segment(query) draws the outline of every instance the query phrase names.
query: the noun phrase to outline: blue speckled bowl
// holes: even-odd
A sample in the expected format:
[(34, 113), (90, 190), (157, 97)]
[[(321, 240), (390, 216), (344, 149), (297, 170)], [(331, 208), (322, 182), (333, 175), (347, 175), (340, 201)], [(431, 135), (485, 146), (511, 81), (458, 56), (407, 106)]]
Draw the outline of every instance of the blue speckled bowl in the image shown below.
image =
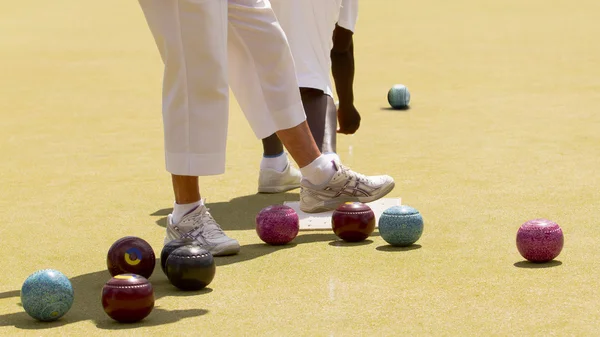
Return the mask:
[(400, 84), (396, 84), (389, 90), (387, 95), (388, 101), (391, 107), (395, 109), (403, 109), (409, 107), (411, 97), (408, 88), (404, 85)]
[(416, 242), (421, 237), (423, 230), (423, 219), (418, 210), (406, 205), (399, 206), (394, 206), (385, 210), (380, 217), (378, 222), (379, 232), (381, 236), (385, 241), (394, 246), (408, 246)]
[(32, 317), (41, 321), (53, 321), (58, 319), (68, 312), (73, 303), (74, 297), (74, 293), (71, 283), (67, 277), (59, 271), (50, 269), (44, 269), (36, 272), (28, 277), (23, 284), (21, 291), (21, 303), (26, 312)]

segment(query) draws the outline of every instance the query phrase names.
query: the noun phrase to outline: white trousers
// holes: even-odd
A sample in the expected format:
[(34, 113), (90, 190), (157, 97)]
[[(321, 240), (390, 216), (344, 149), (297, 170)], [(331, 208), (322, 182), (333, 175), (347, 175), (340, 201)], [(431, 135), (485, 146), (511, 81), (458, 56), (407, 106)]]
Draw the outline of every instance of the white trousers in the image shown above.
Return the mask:
[(358, 0), (342, 0), (342, 7), (338, 24), (341, 27), (351, 31), (355, 33), (355, 29), (358, 17)]
[(163, 94), (163, 114), (166, 168), (171, 174), (197, 176), (220, 174), (225, 171), (225, 159), (229, 104), (228, 90), (230, 86), (257, 138), (262, 139), (279, 130), (295, 127), (306, 119), (301, 101), (292, 56), (285, 36), (275, 17), (268, 0), (138, 0), (141, 6), (164, 63)]
[(300, 87), (319, 89), (328, 95), (333, 96), (330, 74), (331, 64), (330, 53), (333, 46), (332, 35), (339, 17), (342, 0), (271, 0), (271, 4), (279, 22), (288, 39), (296, 67), (296, 74)]

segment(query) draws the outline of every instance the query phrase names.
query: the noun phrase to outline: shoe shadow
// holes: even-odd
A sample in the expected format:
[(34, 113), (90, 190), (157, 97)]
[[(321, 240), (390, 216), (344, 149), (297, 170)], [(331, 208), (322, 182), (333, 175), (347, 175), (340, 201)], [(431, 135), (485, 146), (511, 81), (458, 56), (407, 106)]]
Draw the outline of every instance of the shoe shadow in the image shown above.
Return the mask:
[[(148, 317), (139, 322), (126, 324), (117, 322), (108, 317), (102, 307), (100, 294), (104, 285), (111, 277), (107, 270), (102, 270), (70, 278), (75, 295), (73, 304), (69, 311), (57, 321), (49, 322), (40, 322), (30, 317), (24, 310), (19, 299), (18, 312), (0, 315), (0, 327), (7, 326), (13, 326), (19, 329), (28, 330), (41, 330), (55, 328), (82, 321), (93, 321), (97, 328), (111, 330), (130, 329), (174, 323), (187, 318), (207, 314), (208, 310), (203, 309), (175, 310), (169, 310), (155, 303), (155, 307)], [(192, 292), (182, 291), (171, 285), (160, 269), (160, 261), (157, 261), (156, 269), (149, 279), (154, 289), (155, 301), (168, 296), (199, 296), (212, 292), (211, 288), (206, 288), (200, 291)], [(20, 299), (20, 289), (0, 293), (0, 299), (16, 297)]]
[(217, 266), (222, 266), (252, 260), (259, 257), (265, 256), (269, 254), (274, 253), (278, 251), (292, 248), (296, 246), (296, 243), (293, 242), (285, 245), (273, 246), (266, 244), (251, 244), (242, 246), (239, 253), (235, 255), (219, 257), (214, 259)]
[[(268, 194), (256, 194), (243, 196), (231, 199), (230, 201), (212, 203), (208, 200), (207, 206), (210, 210), (210, 212), (224, 231), (241, 230), (249, 230), (255, 228), (255, 217), (261, 209), (270, 205), (278, 204), (282, 204), (287, 201), (295, 201), (299, 200), (299, 195), (296, 191), (292, 193)], [(152, 216), (158, 216), (162, 217), (155, 221), (156, 224), (164, 228), (167, 224), (167, 215), (172, 212), (173, 208), (162, 208), (150, 214)]]
[(305, 233), (301, 232), (293, 241), (285, 245), (275, 246), (269, 245), (265, 243), (251, 244), (242, 246), (240, 251), (237, 255), (221, 257), (215, 259), (217, 266), (220, 266), (247, 261), (274, 253), (278, 251), (293, 248), (300, 244), (319, 242), (330, 242), (339, 239), (333, 233), (319, 232), (313, 232)]
[[(258, 194), (248, 195), (232, 199), (227, 202), (221, 202), (213, 203), (207, 202), (207, 206), (213, 216), (225, 232), (237, 230), (255, 230), (255, 218), (259, 211), (265, 207), (276, 204), (282, 204), (287, 201), (295, 201), (299, 200), (299, 195), (297, 192), (289, 193), (277, 194)], [(359, 246), (373, 243), (373, 241), (368, 239), (362, 242), (356, 243), (347, 243), (342, 241), (329, 230), (322, 231), (301, 231), (297, 237), (289, 244), (280, 246), (272, 246), (265, 243), (251, 244), (242, 246), (239, 253), (235, 255), (219, 257), (215, 258), (216, 266), (222, 266), (252, 260), (281, 250), (293, 248), (299, 244), (318, 242), (329, 242), (329, 245), (346, 247)], [(164, 208), (156, 211), (149, 215), (161, 217), (155, 222), (162, 227), (166, 227), (167, 220), (166, 216), (172, 212), (172, 208)], [(379, 236), (379, 232), (374, 232), (370, 236)]]

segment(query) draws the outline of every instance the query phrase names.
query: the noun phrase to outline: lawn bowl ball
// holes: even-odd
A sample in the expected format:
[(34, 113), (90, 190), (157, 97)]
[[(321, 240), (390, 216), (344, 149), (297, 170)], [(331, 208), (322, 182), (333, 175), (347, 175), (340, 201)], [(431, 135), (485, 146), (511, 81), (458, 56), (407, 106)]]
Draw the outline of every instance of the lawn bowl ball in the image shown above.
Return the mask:
[(350, 242), (357, 242), (365, 240), (374, 231), (376, 222), (374, 213), (368, 205), (358, 202), (348, 202), (339, 206), (332, 214), (332, 229), (336, 236), (345, 241)]
[(116, 241), (110, 248), (107, 255), (107, 265), (109, 273), (113, 276), (129, 273), (139, 275), (145, 278), (149, 278), (152, 274), (154, 270), (156, 262), (154, 251), (148, 242), (140, 238), (132, 236), (127, 236)]
[(544, 219), (534, 219), (522, 224), (518, 230), (516, 240), (517, 247), (520, 254), (529, 261), (539, 263), (547, 262), (556, 258), (560, 253), (563, 247), (564, 242), (564, 238), (562, 230), (557, 223)]
[(155, 301), (153, 288), (150, 282), (145, 278), (139, 275), (133, 274), (120, 274), (109, 280), (103, 287), (101, 297), (103, 308), (107, 315), (118, 322), (129, 323), (137, 322), (148, 316), (153, 310)]
[(203, 289), (213, 280), (216, 270), (216, 265), (212, 254), (207, 250), (196, 245), (187, 245), (175, 249), (168, 257), (166, 263), (166, 274), (170, 282), (176, 287), (182, 290), (190, 291)]
[(410, 103), (410, 99), (411, 97), (407, 87), (401, 84), (396, 84), (389, 90), (387, 95), (388, 101), (391, 107), (395, 109), (404, 109), (408, 107)]
[(283, 245), (292, 241), (297, 235), (299, 231), (299, 218), (297, 213), (291, 207), (283, 205), (273, 205), (264, 208), (256, 215), (256, 231), (260, 239), (266, 243), (272, 245)]
[(181, 247), (188, 245), (192, 245), (201, 246), (199, 242), (194, 239), (190, 238), (182, 238), (173, 240), (164, 246), (161, 252), (160, 259), (162, 272), (166, 275), (166, 262), (170, 254), (175, 250)]
[(393, 206), (385, 210), (380, 217), (378, 223), (379, 232), (384, 241), (394, 246), (409, 246), (416, 242), (422, 235), (424, 226), (423, 219), (418, 210), (406, 205), (402, 205), (400, 206)]
[(64, 274), (59, 271), (51, 269), (46, 269), (37, 271), (28, 277), (23, 283), (20, 294), (22, 306), (28, 315), (40, 321), (55, 321), (67, 313), (73, 304), (74, 296), (74, 292), (70, 281)]

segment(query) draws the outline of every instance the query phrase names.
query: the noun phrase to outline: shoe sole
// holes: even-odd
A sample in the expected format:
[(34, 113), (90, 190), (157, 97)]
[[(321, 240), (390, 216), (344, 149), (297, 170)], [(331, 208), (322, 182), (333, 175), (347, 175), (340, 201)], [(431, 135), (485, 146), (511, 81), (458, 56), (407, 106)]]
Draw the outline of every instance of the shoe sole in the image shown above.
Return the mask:
[[(238, 254), (240, 250), (240, 246), (238, 242), (234, 240), (223, 243), (214, 247), (208, 247), (201, 245), (204, 249), (208, 250), (213, 256), (226, 256)], [(164, 245), (166, 245), (170, 242), (177, 239), (173, 239), (167, 236), (164, 240)]]
[(259, 193), (271, 194), (280, 193), (295, 189), (300, 188), (299, 184), (295, 185), (287, 185), (271, 187), (259, 187), (258, 190)]
[(346, 196), (328, 200), (321, 203), (323, 204), (307, 209), (302, 207), (302, 204), (300, 204), (300, 210), (306, 213), (318, 213), (331, 211), (336, 209), (341, 205), (346, 202), (356, 202), (367, 203), (375, 201), (385, 196), (395, 188), (395, 182), (393, 182), (386, 186), (379, 194), (366, 197), (354, 197)]
[(234, 255), (238, 254), (240, 250), (240, 246), (238, 242), (236, 241), (232, 241), (230, 242), (226, 242), (216, 246), (209, 250), (212, 255), (215, 256), (227, 256)]

